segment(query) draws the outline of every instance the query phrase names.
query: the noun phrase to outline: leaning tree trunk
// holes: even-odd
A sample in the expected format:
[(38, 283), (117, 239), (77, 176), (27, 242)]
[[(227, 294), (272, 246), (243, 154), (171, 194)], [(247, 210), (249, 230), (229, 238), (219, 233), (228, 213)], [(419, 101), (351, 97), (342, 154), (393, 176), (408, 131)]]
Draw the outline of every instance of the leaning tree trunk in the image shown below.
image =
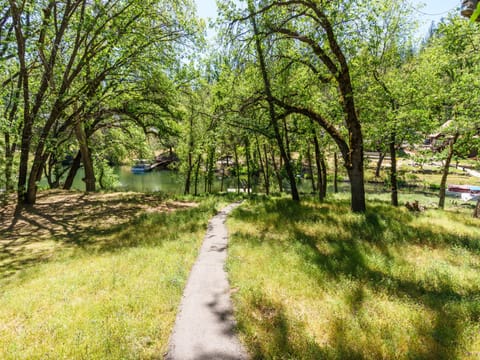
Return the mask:
[(258, 138), (256, 138), (256, 144), (260, 166), (261, 171), (263, 175), (265, 187), (265, 191), (267, 196), (269, 195), (269, 179), (268, 168), (267, 151), (265, 143), (264, 145), (264, 154), (265, 158), (263, 160), (263, 157), (260, 145), (258, 141)]
[(459, 137), (459, 133), (457, 132), (451, 140), (450, 140), (448, 148), (448, 152), (443, 171), (440, 185), (439, 200), (439, 208), (444, 209), (445, 206), (446, 188), (447, 179), (449, 172), (451, 162), (454, 152), (454, 146)]
[(379, 178), (380, 177), (381, 167), (385, 158), (386, 154), (385, 152), (379, 152), (379, 157), (377, 162), (375, 174), (375, 178)]
[(75, 133), (80, 147), (80, 151), (82, 155), (82, 159), (84, 167), (85, 175), (84, 179), (86, 188), (85, 187), (86, 192), (95, 192), (96, 188), (95, 186), (96, 180), (94, 172), (93, 161), (91, 155), (90, 148), (89, 150), (87, 140), (84, 129), (83, 123), (79, 122), (75, 125)]
[(66, 179), (64, 184), (63, 189), (68, 190), (72, 188), (75, 177), (81, 165), (81, 151), (79, 150), (73, 161)]

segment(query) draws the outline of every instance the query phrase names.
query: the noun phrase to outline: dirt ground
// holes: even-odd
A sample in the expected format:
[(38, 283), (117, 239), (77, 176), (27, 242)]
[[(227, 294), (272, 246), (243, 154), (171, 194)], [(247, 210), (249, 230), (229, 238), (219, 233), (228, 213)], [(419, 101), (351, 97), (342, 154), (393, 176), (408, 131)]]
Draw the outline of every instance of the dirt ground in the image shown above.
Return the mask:
[(83, 242), (88, 240), (92, 233), (101, 233), (113, 226), (127, 223), (143, 213), (158, 212), (168, 212), (197, 205), (194, 203), (166, 200), (154, 195), (127, 192), (86, 194), (81, 192), (73, 192), (57, 190), (41, 192), (37, 198), (37, 203), (33, 206), (17, 208), (14, 201), (0, 207), (0, 280), (26, 267), (31, 263), (47, 260), (61, 248), (82, 246)]

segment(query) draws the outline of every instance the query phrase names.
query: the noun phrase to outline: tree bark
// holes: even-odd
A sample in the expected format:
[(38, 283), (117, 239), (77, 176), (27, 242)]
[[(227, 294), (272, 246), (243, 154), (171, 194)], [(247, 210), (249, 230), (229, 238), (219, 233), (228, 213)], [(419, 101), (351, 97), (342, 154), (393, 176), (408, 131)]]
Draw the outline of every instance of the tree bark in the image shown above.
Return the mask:
[(312, 187), (312, 193), (316, 193), (316, 185), (314, 173), (313, 168), (312, 156), (311, 154), (310, 143), (307, 143), (307, 149), (306, 153), (307, 157), (307, 161), (309, 169), (308, 169)]
[(190, 116), (189, 127), (189, 133), (188, 152), (187, 167), (188, 165), (187, 171), (184, 190), (184, 195), (186, 195), (190, 193), (191, 183), (191, 177), (193, 169), (193, 152), (194, 148), (193, 129), (193, 116)]
[(205, 180), (205, 193), (212, 193), (214, 174), (215, 147), (214, 146), (210, 146), (208, 150), (206, 165)]
[(199, 154), (196, 162), (195, 169), (194, 188), (194, 196), (198, 196), (198, 187), (199, 173), (202, 159), (201, 154)]
[(14, 189), (12, 178), (13, 165), (14, 155), (16, 148), (16, 144), (11, 144), (10, 139), (10, 135), (7, 133), (5, 133), (5, 174), (5, 189), (7, 193), (13, 191)]
[(85, 133), (84, 127), (82, 122), (78, 122), (75, 126), (75, 132), (77, 139), (79, 143), (82, 161), (84, 166), (85, 175), (84, 179), (85, 183), (85, 189), (87, 193), (96, 191), (96, 180), (94, 172), (93, 162)]
[(321, 182), (320, 195), (321, 199), (325, 199), (327, 194), (327, 166), (324, 155), (320, 153), (321, 173), (321, 177), (322, 181)]
[(257, 136), (256, 139), (256, 146), (260, 165), (260, 169), (263, 175), (264, 181), (265, 192), (268, 197), (269, 193), (269, 181), (268, 167), (267, 152), (265, 143), (264, 145), (264, 154), (265, 158), (263, 158), (262, 152)]
[(378, 178), (380, 177), (381, 167), (383, 163), (384, 157), (385, 159), (386, 153), (384, 152), (379, 152), (379, 158), (376, 165), (375, 177)]
[[(16, 139), (12, 139), (9, 132), (11, 129), (6, 129), (4, 134), (5, 146), (5, 188), (7, 193), (14, 191), (14, 186), (12, 178), (14, 156), (17, 146)], [(23, 78), (19, 74), (15, 90), (13, 90), (10, 100), (5, 112), (5, 117), (9, 116), (8, 117), (8, 123), (12, 129), (13, 125), (14, 126), (15, 119), (17, 115), (19, 102), (20, 98), (20, 94), (22, 90), (22, 84)]]
[(248, 138), (246, 138), (245, 141), (245, 152), (247, 171), (247, 190), (248, 194), (251, 194), (251, 179), (250, 152), (250, 144)]
[(473, 215), (474, 218), (480, 218), (480, 197), (477, 201), (476, 207), (475, 207)]
[(241, 186), (240, 181), (240, 167), (238, 155), (237, 145), (235, 143), (234, 145), (234, 154), (235, 164), (236, 170), (235, 170), (237, 181), (237, 192), (239, 195)]
[(338, 193), (338, 157), (337, 152), (334, 152), (334, 180), (333, 178), (334, 186), (334, 193)]
[(63, 189), (68, 190), (72, 188), (75, 177), (81, 164), (81, 151), (79, 150), (73, 161), (66, 179), (64, 184)]
[(317, 170), (317, 182), (319, 201), (323, 201), (325, 197), (325, 194), (323, 190), (325, 185), (327, 185), (323, 183), (322, 167), (322, 163), (321, 158), (322, 156), (316, 130), (314, 126), (313, 120), (311, 120), (312, 131), (312, 135), (314, 146), (315, 155), (315, 159)]
[(398, 191), (397, 170), (396, 147), (396, 132), (392, 131), (390, 138), (390, 142), (389, 147), (390, 151), (391, 165), (390, 177), (391, 185), (391, 204), (396, 207), (398, 206)]
[(272, 162), (277, 179), (279, 187), (279, 192), (282, 193), (283, 191), (283, 185), (282, 178), (279, 167), (278, 166), (276, 162), (274, 151), (272, 148), (271, 152)]
[(33, 119), (31, 114), (30, 103), (29, 75), (26, 60), (26, 38), (23, 32), (21, 17), (21, 9), (18, 8), (16, 1), (10, 0), (10, 10), (12, 15), (12, 19), (15, 30), (18, 57), (20, 66), (19, 75), (22, 79), (23, 105), (23, 123), (21, 141), (21, 151), (19, 169), (19, 174), (17, 186), (18, 203), (27, 203), (27, 182), (28, 166), (30, 150), (30, 146), (32, 137)]
[(460, 133), (456, 132), (453, 138), (449, 141), (447, 159), (446, 157), (445, 165), (443, 171), (440, 185), (439, 200), (439, 208), (444, 209), (445, 206), (446, 188), (447, 179), (449, 172), (451, 162), (454, 152), (454, 147), (457, 140), (458, 140), (459, 134)]
[(270, 195), (270, 173), (268, 161), (268, 156), (267, 147), (265, 143), (263, 147), (264, 152), (265, 166), (265, 185), (266, 195)]

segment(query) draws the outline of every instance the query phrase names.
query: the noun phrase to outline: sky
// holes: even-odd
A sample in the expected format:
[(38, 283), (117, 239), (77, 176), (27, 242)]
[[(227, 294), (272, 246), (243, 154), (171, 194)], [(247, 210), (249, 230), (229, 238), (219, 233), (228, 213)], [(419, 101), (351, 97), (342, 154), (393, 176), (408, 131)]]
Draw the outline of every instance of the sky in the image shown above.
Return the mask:
[[(446, 16), (451, 10), (458, 8), (461, 2), (460, 0), (410, 0), (415, 4), (424, 4), (425, 6), (418, 11), (417, 14), (422, 24), (419, 30), (419, 36), (423, 37), (427, 32), (432, 21), (438, 22), (441, 18)], [(215, 0), (196, 0), (198, 15), (204, 19), (211, 18), (215, 18), (216, 14), (216, 4)]]
[(417, 4), (425, 4), (425, 7), (421, 8), (417, 13), (420, 20), (423, 24), (419, 30), (419, 35), (423, 37), (427, 33), (432, 21), (437, 22), (443, 17), (445, 17), (451, 11), (459, 8), (461, 1), (459, 0), (427, 0), (421, 1), (417, 0), (413, 0), (412, 3)]

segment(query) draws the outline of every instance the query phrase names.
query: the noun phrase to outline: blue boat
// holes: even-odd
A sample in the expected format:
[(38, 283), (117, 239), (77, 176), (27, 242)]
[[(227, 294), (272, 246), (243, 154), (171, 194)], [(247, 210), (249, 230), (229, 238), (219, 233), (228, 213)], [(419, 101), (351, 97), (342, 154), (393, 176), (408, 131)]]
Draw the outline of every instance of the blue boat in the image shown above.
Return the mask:
[(153, 169), (149, 161), (147, 160), (145, 160), (141, 159), (143, 160), (138, 160), (131, 168), (131, 172), (136, 174), (148, 172), (152, 170)]

